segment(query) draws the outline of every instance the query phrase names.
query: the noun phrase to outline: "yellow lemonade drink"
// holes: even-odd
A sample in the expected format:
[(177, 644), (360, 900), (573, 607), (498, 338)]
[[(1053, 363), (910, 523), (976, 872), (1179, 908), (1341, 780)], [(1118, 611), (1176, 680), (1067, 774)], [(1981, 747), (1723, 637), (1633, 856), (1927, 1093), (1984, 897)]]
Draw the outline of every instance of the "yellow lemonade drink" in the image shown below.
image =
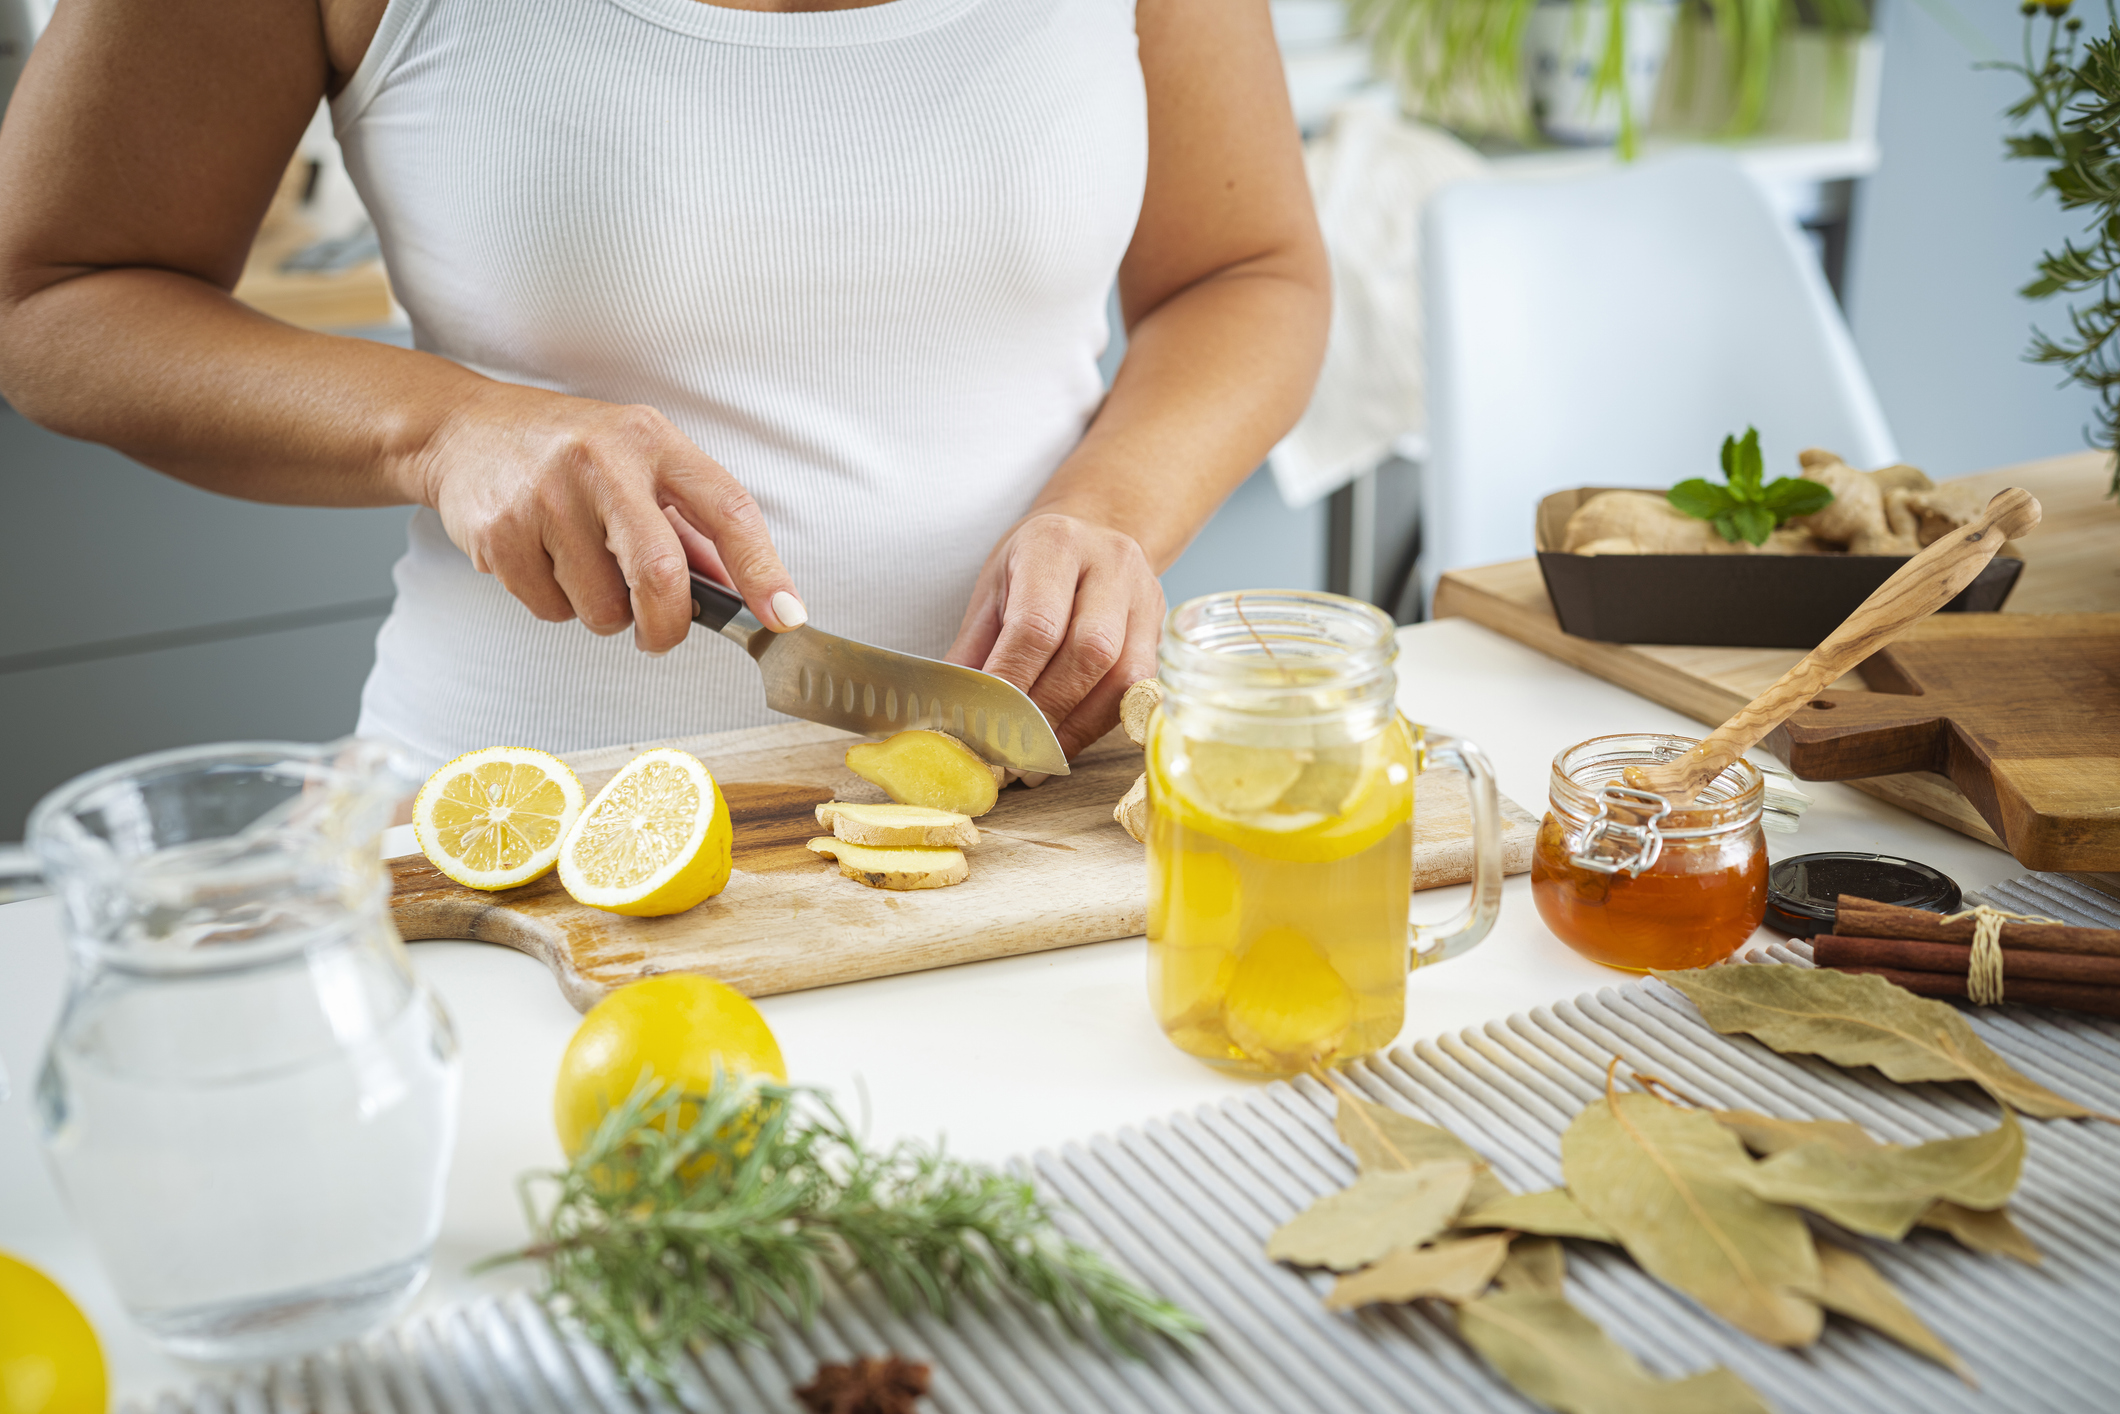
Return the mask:
[[(1289, 731), (1319, 744), (1278, 746), (1187, 736), (1184, 712), (1167, 710), (1157, 716), (1147, 752), (1150, 804), (1148, 936), (1150, 998), (1160, 1025), (1180, 1049), (1219, 1066), (1278, 1075), (1338, 1063), (1388, 1045), (1404, 1024), (1414, 782), (1419, 757), (1411, 733), (1397, 714), (1335, 726), (1306, 723)], [(1347, 725), (1375, 727), (1366, 740), (1345, 740)], [(1271, 725), (1250, 735), (1271, 740)]]

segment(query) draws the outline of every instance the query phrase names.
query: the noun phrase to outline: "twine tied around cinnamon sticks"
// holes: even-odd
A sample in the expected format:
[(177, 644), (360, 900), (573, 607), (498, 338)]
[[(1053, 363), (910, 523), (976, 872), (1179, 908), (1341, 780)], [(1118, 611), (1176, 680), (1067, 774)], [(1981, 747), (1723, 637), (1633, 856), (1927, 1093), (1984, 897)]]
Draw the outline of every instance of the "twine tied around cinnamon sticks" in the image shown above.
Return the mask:
[(2001, 940), (2002, 924), (2011, 921), (2035, 924), (2061, 925), (2063, 921), (2042, 916), (2013, 913), (1980, 904), (1972, 909), (1942, 917), (1941, 922), (1950, 923), (1970, 918), (1976, 921), (1971, 940), (1967, 985), (1968, 999), (1979, 1005), (1996, 1005), (2004, 1000), (2004, 964)]
[(1977, 908), (1950, 917), (1843, 895), (1838, 901), (1833, 931), (1811, 939), (1813, 961), (1819, 966), (1879, 976), (1919, 995), (1992, 1005), (2002, 1000), (2006, 973), (2008, 1001), (2120, 1017), (2120, 930), (2062, 924), (1990, 908)]

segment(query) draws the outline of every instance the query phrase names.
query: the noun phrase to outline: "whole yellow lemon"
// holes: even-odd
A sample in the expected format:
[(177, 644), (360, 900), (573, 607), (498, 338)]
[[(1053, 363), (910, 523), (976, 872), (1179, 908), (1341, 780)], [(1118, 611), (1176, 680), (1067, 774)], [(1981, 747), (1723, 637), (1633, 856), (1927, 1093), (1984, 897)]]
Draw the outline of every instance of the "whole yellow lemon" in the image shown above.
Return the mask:
[(745, 996), (717, 980), (694, 974), (667, 974), (622, 986), (594, 1006), (582, 1020), (563, 1057), (554, 1096), (555, 1123), (563, 1149), (570, 1159), (578, 1155), (607, 1111), (628, 1099), (645, 1071), (690, 1091), (705, 1092), (711, 1087), (718, 1066), (723, 1075), (753, 1074), (785, 1082), (788, 1076), (778, 1043), (757, 1009)]
[(0, 1253), (0, 1339), (0, 1414), (105, 1414), (107, 1403), (106, 1369), (99, 1342), (88, 1321), (63, 1290), (38, 1269)]

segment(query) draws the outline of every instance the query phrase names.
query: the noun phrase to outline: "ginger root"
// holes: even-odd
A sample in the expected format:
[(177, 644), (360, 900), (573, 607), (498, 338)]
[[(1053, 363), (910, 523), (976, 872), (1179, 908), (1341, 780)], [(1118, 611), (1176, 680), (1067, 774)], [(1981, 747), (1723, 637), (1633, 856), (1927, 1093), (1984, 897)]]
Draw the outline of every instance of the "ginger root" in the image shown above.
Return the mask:
[(1798, 454), (1802, 476), (1831, 488), (1835, 499), (1819, 512), (1789, 520), (1759, 546), (1725, 541), (1710, 522), (1683, 514), (1654, 492), (1610, 491), (1593, 496), (1576, 509), (1564, 528), (1561, 549), (1570, 554), (1809, 554), (1843, 552), (1862, 555), (1909, 556), (1975, 518), (1984, 507), (1984, 498), (1954, 485), (1936, 486), (1920, 469), (1901, 463), (1862, 473), (1828, 450), (1813, 448)]
[(1137, 776), (1136, 780), (1114, 808), (1113, 817), (1134, 840), (1145, 844), (1149, 826), (1149, 810), (1145, 773)]
[(818, 824), (831, 829), (835, 838), (844, 842), (880, 848), (976, 846), (980, 840), (979, 830), (966, 815), (903, 804), (869, 804), (833, 801), (816, 806)]
[(1902, 476), (1900, 468), (1888, 468), (1894, 479), (1882, 482), (1847, 465), (1837, 454), (1814, 448), (1799, 453), (1802, 477), (1826, 485), (1834, 494), (1834, 500), (1820, 511), (1790, 520), (1789, 524), (1810, 532), (1816, 539), (1844, 546), (1849, 553), (1859, 555), (1910, 555), (1922, 548), (1910, 529), (1895, 529), (1886, 511), (1885, 486), (1895, 484)]
[(882, 848), (853, 844), (830, 836), (808, 840), (808, 849), (838, 862), (843, 876), (877, 889), (908, 891), (946, 887), (960, 883), (969, 877), (969, 867), (961, 850), (954, 848)]
[(1925, 547), (1947, 536), (1977, 518), (1985, 508), (1988, 498), (1986, 493), (1962, 484), (1952, 483), (1899, 493), (1899, 504), (1911, 519), (1916, 540)]
[(1127, 690), (1122, 699), (1120, 710), (1121, 724), (1126, 735), (1137, 746), (1146, 746), (1150, 719), (1163, 700), (1164, 693), (1159, 680), (1154, 678), (1137, 680)]
[(970, 817), (982, 816), (993, 808), (1006, 772), (985, 761), (957, 738), (927, 728), (899, 732), (885, 741), (860, 743), (847, 750), (845, 761), (849, 770), (883, 789), (892, 801)]
[[(1129, 687), (1121, 701), (1121, 725), (1129, 739), (1137, 745), (1145, 747), (1151, 718), (1162, 702), (1164, 693), (1159, 680), (1150, 678), (1137, 681)], [(1114, 808), (1113, 817), (1136, 842), (1146, 843), (1150, 817), (1145, 772), (1136, 780)]]
[(1710, 522), (1681, 513), (1658, 493), (1637, 491), (1607, 491), (1593, 497), (1571, 514), (1563, 532), (1562, 551), (1579, 554), (1747, 554), (1756, 552), (1750, 543), (1725, 541)]

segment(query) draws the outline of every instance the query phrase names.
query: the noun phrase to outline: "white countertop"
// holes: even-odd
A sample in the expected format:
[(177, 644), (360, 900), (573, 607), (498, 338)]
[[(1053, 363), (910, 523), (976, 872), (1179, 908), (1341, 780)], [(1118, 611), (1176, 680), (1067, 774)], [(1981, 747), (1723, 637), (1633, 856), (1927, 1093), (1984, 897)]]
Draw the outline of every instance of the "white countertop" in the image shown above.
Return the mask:
[[(1252, 1085), (1181, 1055), (1158, 1032), (1146, 1003), (1142, 939), (1136, 938), (762, 999), (760, 1007), (778, 1037), (795, 1081), (827, 1087), (880, 1138), (946, 1135), (952, 1151), (987, 1162), (1243, 1092)], [(524, 1240), (514, 1180), (522, 1170), (558, 1163), (548, 1101), (559, 1058), (578, 1018), (539, 964), (504, 947), (425, 941), (410, 948), (415, 967), (451, 1011), (464, 1047), (463, 1111), (442, 1236), (423, 1308), (532, 1280), (526, 1268), (467, 1277), (469, 1264)], [(39, 1265), (73, 1293), (102, 1333), (117, 1402), (142, 1398), (203, 1372), (153, 1353), (129, 1325), (50, 1181), (35, 1136), (33, 1078), (63, 993), (65, 960), (55, 900), (38, 899), (0, 907), (0, 1056), (13, 1088), (0, 1107), (0, 1249)], [(1400, 702), (1411, 717), (1471, 737), (1490, 752), (1504, 791), (1536, 814), (1544, 810), (1548, 762), (1558, 750), (1590, 736), (1627, 731), (1699, 732), (1682, 716), (1459, 619), (1402, 630)], [(1542, 927), (1522, 877), (1506, 881), (1500, 924), (1476, 952), (1413, 978), (1402, 1045), (1624, 980), (1568, 950)], [(1921, 859), (1974, 890), (2023, 871), (2009, 856), (1841, 786), (1819, 784), (1799, 835), (1767, 837), (1774, 857), (1821, 850), (1873, 850)], [(1461, 887), (1416, 895), (1415, 916), (1441, 918), (1462, 904)]]

